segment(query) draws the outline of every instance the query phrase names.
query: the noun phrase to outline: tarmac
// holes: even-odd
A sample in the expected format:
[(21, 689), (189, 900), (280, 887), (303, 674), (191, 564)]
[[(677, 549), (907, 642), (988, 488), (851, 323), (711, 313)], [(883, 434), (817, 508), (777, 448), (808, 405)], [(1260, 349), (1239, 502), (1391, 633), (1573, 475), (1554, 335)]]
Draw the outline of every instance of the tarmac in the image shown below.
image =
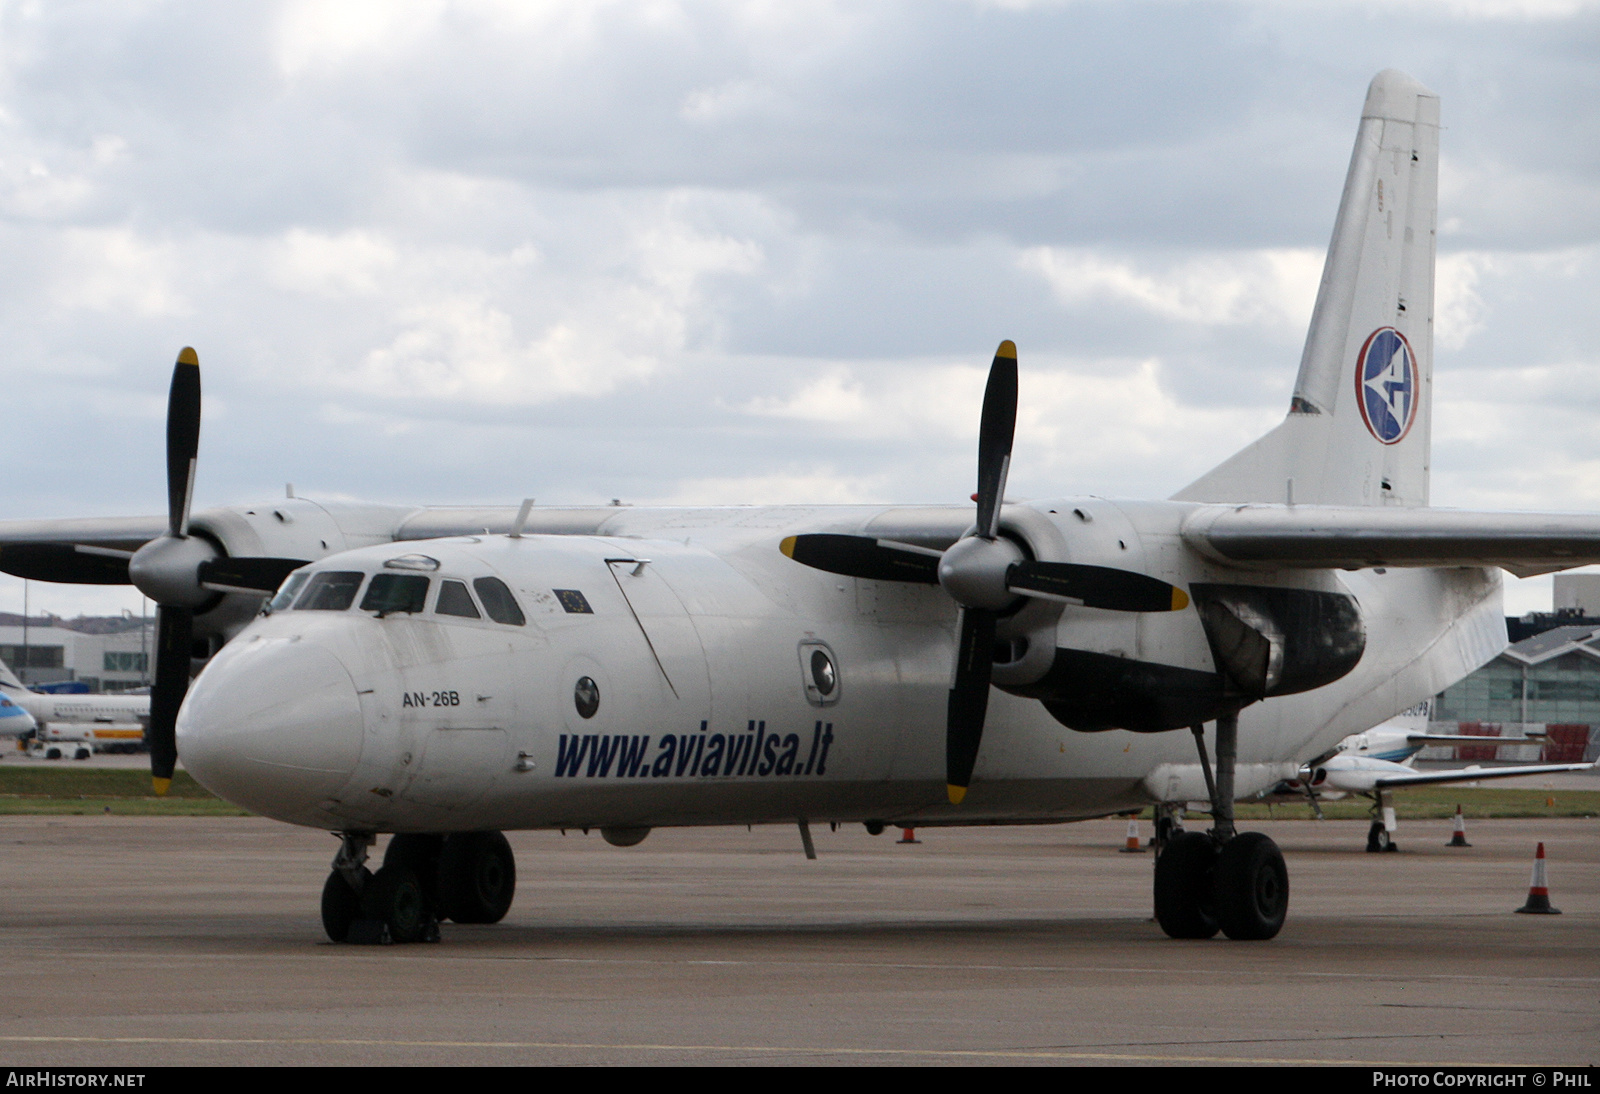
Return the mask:
[[(656, 831), (637, 848), (610, 848), (596, 834), (512, 833), (520, 884), (510, 916), (496, 926), (444, 925), (440, 944), (365, 948), (327, 943), (318, 920), (319, 892), (337, 843), (329, 835), (250, 818), (4, 816), (1, 1063), (12, 1066), (630, 1064), (1299, 1064), (1586, 1065), (1600, 1053), (1600, 820), (1472, 821), (1468, 849), (1446, 848), (1450, 821), (1403, 822), (1396, 854), (1366, 855), (1364, 822), (1251, 822), (1283, 847), (1292, 880), (1289, 920), (1277, 940), (1261, 943), (1168, 940), (1150, 918), (1151, 854), (1123, 854), (1125, 820), (1044, 827), (919, 830), (917, 845), (852, 827), (813, 826), (819, 858), (806, 861), (794, 827)], [(1546, 843), (1554, 916), (1521, 915), (1536, 842)]]

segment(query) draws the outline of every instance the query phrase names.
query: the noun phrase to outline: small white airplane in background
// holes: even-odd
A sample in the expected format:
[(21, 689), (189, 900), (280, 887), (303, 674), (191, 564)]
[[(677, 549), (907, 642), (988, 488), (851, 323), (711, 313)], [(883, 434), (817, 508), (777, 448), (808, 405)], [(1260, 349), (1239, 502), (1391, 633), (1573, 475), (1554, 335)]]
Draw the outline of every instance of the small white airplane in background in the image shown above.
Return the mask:
[(1288, 780), (1262, 797), (1307, 799), (1321, 818), (1319, 799), (1336, 800), (1352, 793), (1372, 799), (1374, 818), (1368, 830), (1367, 852), (1398, 851), (1393, 835), (1398, 826), (1391, 796), (1394, 791), (1410, 786), (1459, 783), (1594, 770), (1595, 763), (1571, 763), (1485, 767), (1474, 765), (1459, 769), (1417, 770), (1412, 764), (1420, 750), (1430, 744), (1493, 745), (1539, 741), (1541, 734), (1512, 738), (1427, 733), (1429, 705), (1424, 703), (1374, 728), (1342, 740), (1332, 753), (1308, 764), (1294, 780)]
[(94, 743), (100, 750), (136, 750), (142, 746), (149, 721), (151, 700), (149, 695), (46, 693), (28, 689), (4, 663), (0, 661), (0, 695), (28, 712), (37, 726), (39, 738), (67, 742), (85, 741)]
[[(1201, 780), (1215, 827), (1174, 837), (1155, 863), (1156, 918), (1171, 937), (1273, 938), (1288, 911), (1288, 870), (1269, 837), (1234, 830), (1233, 801), (1296, 776), (1302, 760), (1431, 696), (1493, 658), (1506, 646), (1499, 567), (1531, 575), (1600, 561), (1600, 516), (1432, 510), (1428, 505), (1439, 100), (1407, 75), (1383, 72), (1370, 85), (1289, 414), (1276, 429), (1165, 502), (1070, 496), (1003, 504), (1019, 395), (1015, 346), (1002, 342), (992, 364), (979, 427), (976, 506), (426, 509), (293, 499), (190, 513), (201, 415), (198, 357), (185, 348), (174, 370), (168, 413), (168, 513), (161, 517), (0, 523), (0, 569), (33, 579), (135, 584), (160, 605), (150, 732), (153, 774), (161, 788), (178, 758), (210, 790), (261, 815), (342, 834), (321, 907), (333, 940), (429, 938), (439, 919), (494, 923), (511, 906), (516, 870), (502, 829), (599, 828), (612, 844), (636, 844), (655, 826), (797, 823), (807, 844), (810, 821), (916, 826), (1063, 821), (1188, 801)], [(375, 874), (364, 865), (377, 833), (395, 833)], [(190, 690), (191, 659), (210, 657)]]

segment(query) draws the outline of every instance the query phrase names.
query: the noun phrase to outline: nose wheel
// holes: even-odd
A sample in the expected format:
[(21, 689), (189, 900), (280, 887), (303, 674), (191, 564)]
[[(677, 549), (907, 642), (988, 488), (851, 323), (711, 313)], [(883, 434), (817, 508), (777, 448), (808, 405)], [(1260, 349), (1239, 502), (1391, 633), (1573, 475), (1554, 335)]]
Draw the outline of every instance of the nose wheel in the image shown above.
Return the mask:
[(383, 865), (374, 873), (366, 865), (369, 850), (375, 838), (372, 833), (341, 833), (341, 846), (322, 891), (321, 914), (325, 932), (331, 941), (361, 944), (409, 943), (439, 940), (438, 922), (433, 901), (416, 868), (415, 845), (407, 840), (392, 840)]
[(1208, 833), (1180, 832), (1164, 843), (1155, 866), (1155, 907), (1158, 923), (1171, 938), (1210, 938), (1220, 930), (1231, 940), (1266, 940), (1278, 935), (1286, 916), (1289, 892), (1287, 870), (1280, 850), (1270, 838), (1260, 833), (1235, 833), (1233, 819), (1233, 792), (1237, 734), (1237, 715), (1224, 715), (1217, 720), (1217, 775), (1213, 777), (1201, 726), (1194, 727), (1202, 767), (1211, 796), (1214, 827)]

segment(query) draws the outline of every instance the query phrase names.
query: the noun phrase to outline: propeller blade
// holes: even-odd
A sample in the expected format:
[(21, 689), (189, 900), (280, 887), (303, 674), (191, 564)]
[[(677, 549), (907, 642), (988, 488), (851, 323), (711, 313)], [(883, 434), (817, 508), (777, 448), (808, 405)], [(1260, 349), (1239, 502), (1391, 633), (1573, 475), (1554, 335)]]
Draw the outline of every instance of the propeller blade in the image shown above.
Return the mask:
[(167, 469), (169, 504), (169, 533), (180, 538), (187, 536), (199, 440), (201, 409), (200, 373), (197, 355), (191, 347), (184, 347), (179, 353), (171, 381), (167, 419)]
[(817, 533), (786, 537), (779, 546), (783, 554), (799, 563), (828, 572), (862, 579), (936, 584), (940, 552), (895, 543), (865, 536)]
[(992, 540), (996, 536), (1014, 437), (1018, 392), (1017, 357), (1015, 344), (1008, 339), (1000, 344), (993, 360), (985, 392), (980, 426), (977, 492), (977, 535)]
[(1184, 610), (1189, 604), (1189, 597), (1182, 589), (1147, 575), (1118, 569), (1091, 565), (1029, 560), (1010, 565), (1006, 573), (1006, 585), (1015, 592), (1080, 603), (1089, 607), (1132, 612), (1160, 612)]
[(188, 688), (192, 648), (193, 612), (187, 608), (162, 606), (158, 608), (156, 672), (151, 692), (150, 721), (147, 736), (150, 752), (153, 787), (157, 795), (165, 795), (173, 776), (177, 757), (175, 734), (176, 717)]
[(92, 548), (68, 544), (14, 544), (0, 547), (0, 571), (25, 579), (75, 584), (132, 585), (127, 562), (133, 553), (105, 548)]
[(276, 590), (291, 572), (307, 564), (309, 560), (267, 557), (231, 557), (212, 560), (200, 564), (197, 571), (200, 584), (213, 590), (270, 593)]
[(978, 753), (984, 726), (992, 670), (997, 615), (993, 611), (965, 608), (960, 611), (955, 667), (947, 706), (947, 791), (951, 804), (960, 804), (967, 792)]

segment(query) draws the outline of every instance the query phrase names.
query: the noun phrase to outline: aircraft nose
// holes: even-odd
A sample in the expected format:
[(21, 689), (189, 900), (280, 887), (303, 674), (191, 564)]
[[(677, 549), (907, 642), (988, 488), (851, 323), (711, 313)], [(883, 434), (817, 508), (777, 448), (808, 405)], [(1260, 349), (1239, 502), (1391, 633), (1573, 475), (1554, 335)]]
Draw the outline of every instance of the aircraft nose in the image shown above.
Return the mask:
[(177, 743), (181, 763), (208, 791), (262, 815), (288, 820), (315, 808), (347, 782), (360, 757), (364, 723), (355, 685), (341, 660), (331, 651), (313, 641), (260, 639), (233, 642), (219, 653), (191, 688), (177, 720)]

